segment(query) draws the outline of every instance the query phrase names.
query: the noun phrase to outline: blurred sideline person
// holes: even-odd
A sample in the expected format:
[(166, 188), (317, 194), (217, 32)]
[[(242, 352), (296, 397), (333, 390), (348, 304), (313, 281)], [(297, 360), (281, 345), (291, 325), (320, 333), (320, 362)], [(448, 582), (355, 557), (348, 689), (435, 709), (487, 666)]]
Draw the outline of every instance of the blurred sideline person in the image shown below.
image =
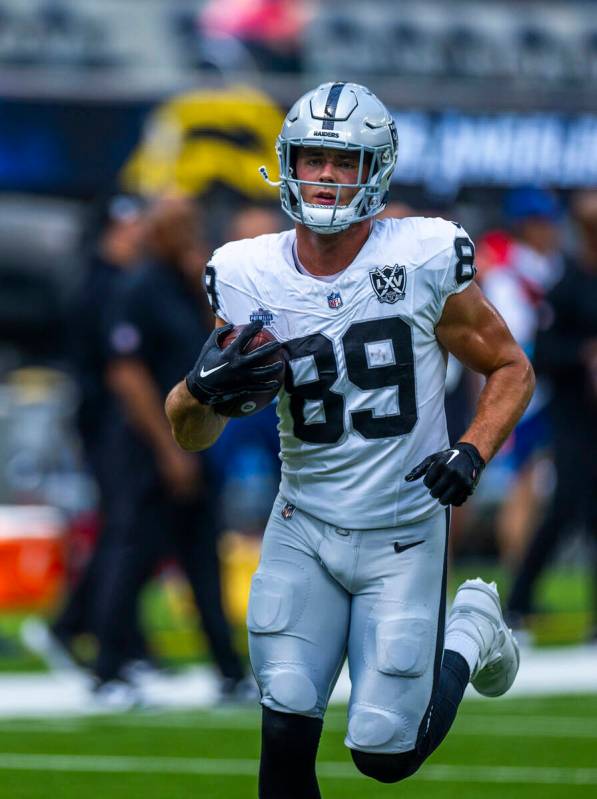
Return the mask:
[[(503, 250), (504, 262), (487, 271), (482, 282), (484, 292), (503, 317), (514, 337), (527, 356), (532, 359), (538, 323), (539, 308), (545, 294), (560, 278), (563, 268), (561, 249), (561, 209), (554, 195), (545, 190), (533, 187), (512, 189), (505, 197), (504, 210), (511, 229), (512, 238)], [(502, 562), (511, 569), (518, 564), (539, 515), (541, 497), (537, 489), (537, 465), (549, 446), (549, 429), (546, 407), (548, 399), (548, 387), (539, 379), (532, 401), (496, 461), (507, 461), (513, 481), (499, 509), (496, 521), (496, 535)]]
[[(261, 691), (262, 739), (259, 786), (260, 799), (320, 799), (315, 763), (327, 702), (347, 654), (352, 685), (346, 741), (357, 769), (380, 782), (397, 782), (412, 775), (447, 735), (469, 680), (483, 695), (498, 696), (510, 689), (518, 669), (518, 647), (503, 621), (496, 587), (476, 578), (460, 586), (450, 612), (444, 641), (446, 561), (449, 505), (461, 505), (474, 490), (485, 466), (518, 420), (531, 395), (534, 375), (527, 359), (474, 281), (474, 247), (462, 227), (442, 219), (416, 218), (373, 220), (384, 204), (397, 157), (397, 131), (388, 110), (367, 88), (351, 83), (327, 83), (301, 97), (289, 111), (277, 142), (282, 207), (295, 223), (295, 230), (226, 245), (215, 252), (206, 270), (217, 325), (186, 378), (172, 389), (165, 404), (176, 440), (187, 451), (206, 449), (218, 438), (227, 420), (217, 412), (218, 403), (236, 397), (240, 404), (255, 391), (279, 391), (282, 481), (265, 533), (260, 564), (252, 583), (248, 617), (251, 663)], [(450, 450), (443, 408), (447, 350), (487, 379), (472, 424)], [(246, 355), (242, 347), (262, 328), (264, 316), (276, 340)], [(283, 347), (288, 360), (283, 388), (280, 362), (265, 366), (262, 358)], [(236, 341), (221, 349), (218, 342), (234, 323), (247, 325)]]
[(164, 399), (176, 376), (192, 364), (196, 349), (207, 336), (211, 317), (206, 320), (201, 307), (202, 286), (197, 265), (204, 262), (196, 208), (191, 200), (173, 196), (157, 200), (147, 212), (147, 260), (122, 288), (119, 307), (110, 335), (111, 357), (108, 367), (109, 384), (121, 402), (134, 438), (126, 454), (128, 472), (129, 516), (118, 560), (113, 566), (99, 637), (95, 695), (102, 703), (126, 706), (140, 699), (126, 679), (124, 657), (141, 587), (164, 557), (173, 555), (188, 579), (208, 642), (222, 676), (221, 691), (226, 698), (242, 698), (250, 689), (241, 660), (232, 645), (230, 629), (222, 607), (217, 542), (218, 529), (216, 486), (210, 484), (210, 470), (205, 468), (203, 457), (182, 452), (172, 440), (163, 407)]
[(597, 640), (597, 461), (595, 457), (595, 447), (597, 440), (597, 191), (590, 191), (576, 195), (572, 207), (573, 215), (580, 233), (580, 247), (577, 256), (567, 260), (563, 277), (548, 294), (544, 312), (545, 319), (537, 338), (534, 360), (538, 374), (548, 378), (551, 386), (551, 397), (548, 410), (552, 427), (553, 449), (557, 481), (545, 517), (533, 537), (517, 572), (508, 602), (508, 611), (517, 627), (534, 609), (534, 599), (538, 580), (553, 557), (558, 543), (580, 524), (590, 538), (589, 545), (592, 556), (593, 582), (594, 592), (591, 623), (591, 639)]
[[(116, 195), (103, 202), (92, 220), (91, 250), (80, 286), (72, 302), (68, 321), (69, 335), (68, 357), (79, 389), (78, 427), (85, 459), (98, 488), (100, 525), (97, 539), (91, 556), (66, 597), (64, 607), (48, 629), (42, 622), (28, 621), (22, 631), (24, 642), (54, 668), (71, 668), (77, 665), (76, 640), (81, 634), (97, 633), (104, 595), (103, 588), (122, 529), (123, 507), (127, 501), (126, 476), (120, 467), (122, 449), (127, 446), (124, 421), (116, 398), (106, 383), (105, 375), (109, 346), (108, 341), (113, 309), (119, 288), (128, 273), (138, 266), (144, 248), (145, 226), (142, 202), (134, 196)], [(135, 617), (123, 656), (130, 661), (145, 661), (148, 655), (138, 621)]]

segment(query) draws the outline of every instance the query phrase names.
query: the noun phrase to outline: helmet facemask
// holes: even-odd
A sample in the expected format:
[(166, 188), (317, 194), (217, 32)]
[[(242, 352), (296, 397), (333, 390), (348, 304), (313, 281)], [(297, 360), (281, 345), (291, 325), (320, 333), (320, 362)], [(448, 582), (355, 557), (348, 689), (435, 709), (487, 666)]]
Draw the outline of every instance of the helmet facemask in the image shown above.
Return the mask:
[[(380, 212), (385, 206), (388, 190), (388, 185), (395, 162), (389, 150), (382, 150), (361, 146), (339, 145), (328, 142), (316, 142), (305, 140), (283, 140), (279, 137), (276, 148), (280, 165), (281, 195), (282, 208), (292, 218), (318, 233), (325, 234), (337, 233), (348, 228), (350, 224), (364, 220)], [(296, 175), (296, 162), (299, 148), (328, 149), (347, 151), (359, 154), (357, 183), (338, 183), (301, 180)], [(333, 205), (319, 205), (306, 202), (302, 195), (302, 186), (325, 186), (326, 190), (335, 191), (336, 197)], [(347, 205), (340, 205), (341, 191), (345, 188), (358, 190)], [(367, 179), (363, 177), (369, 166)]]
[[(270, 181), (264, 168), (260, 170), (265, 180), (280, 188), (282, 210), (295, 221), (319, 233), (335, 233), (375, 215), (385, 207), (392, 174), (397, 160), (398, 141), (394, 122), (384, 105), (365, 87), (351, 83), (326, 83), (303, 95), (288, 112), (276, 144), (280, 170), (280, 182)], [(358, 153), (359, 164), (357, 182), (353, 184), (345, 184), (299, 180), (296, 173), (296, 157), (299, 148), (329, 149)], [(324, 186), (337, 194), (334, 205), (308, 203), (303, 199), (302, 188), (308, 185)], [(355, 195), (347, 205), (340, 205), (340, 194), (344, 188), (356, 189)], [(365, 164), (369, 166), (368, 176), (364, 180)]]

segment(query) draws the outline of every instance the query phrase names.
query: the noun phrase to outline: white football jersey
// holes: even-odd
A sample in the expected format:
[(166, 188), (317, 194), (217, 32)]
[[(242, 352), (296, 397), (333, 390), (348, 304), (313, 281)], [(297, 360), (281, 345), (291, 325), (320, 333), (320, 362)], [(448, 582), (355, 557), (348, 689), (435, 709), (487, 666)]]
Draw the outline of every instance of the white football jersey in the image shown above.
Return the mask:
[(281, 494), (290, 502), (329, 523), (349, 529), (374, 529), (412, 522), (436, 511), (438, 505), (420, 480), (409, 484), (403, 478), (425, 456), (448, 447), (444, 402), (446, 353), (434, 335), (447, 297), (466, 288), (474, 277), (474, 248), (463, 228), (437, 217), (375, 220), (370, 236), (351, 265), (331, 284), (298, 272), (293, 254), (294, 230), (230, 243), (216, 250), (206, 270), (206, 284), (215, 314), (237, 326), (259, 318), (287, 348), (289, 359), (285, 387), (280, 394), (278, 408), (282, 467)]

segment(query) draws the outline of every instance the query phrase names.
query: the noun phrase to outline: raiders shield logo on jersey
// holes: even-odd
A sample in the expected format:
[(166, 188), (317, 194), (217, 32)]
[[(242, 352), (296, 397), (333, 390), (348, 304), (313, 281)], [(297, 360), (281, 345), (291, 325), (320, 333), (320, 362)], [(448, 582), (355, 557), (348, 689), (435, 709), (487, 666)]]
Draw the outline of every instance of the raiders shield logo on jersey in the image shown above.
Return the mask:
[(377, 268), (369, 272), (374, 292), (380, 302), (386, 302), (392, 304), (404, 298), (406, 286), (406, 267), (396, 264), (392, 266), (388, 265)]

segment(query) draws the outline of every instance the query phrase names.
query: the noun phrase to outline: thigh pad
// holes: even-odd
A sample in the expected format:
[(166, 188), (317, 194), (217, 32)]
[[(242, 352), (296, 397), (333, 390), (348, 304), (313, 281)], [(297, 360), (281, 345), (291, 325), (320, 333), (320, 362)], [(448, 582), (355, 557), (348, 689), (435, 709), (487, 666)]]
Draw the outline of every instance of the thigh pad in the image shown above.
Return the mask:
[(276, 633), (281, 632), (295, 625), (304, 610), (304, 595), (308, 588), (309, 581), (300, 566), (283, 561), (269, 561), (267, 568), (260, 568), (253, 577), (249, 601), (247, 623), (250, 633)]
[(434, 631), (428, 619), (418, 616), (406, 615), (378, 622), (375, 632), (375, 643), (377, 666), (378, 670), (386, 674), (407, 677), (420, 677), (425, 673), (430, 660), (432, 648)]

